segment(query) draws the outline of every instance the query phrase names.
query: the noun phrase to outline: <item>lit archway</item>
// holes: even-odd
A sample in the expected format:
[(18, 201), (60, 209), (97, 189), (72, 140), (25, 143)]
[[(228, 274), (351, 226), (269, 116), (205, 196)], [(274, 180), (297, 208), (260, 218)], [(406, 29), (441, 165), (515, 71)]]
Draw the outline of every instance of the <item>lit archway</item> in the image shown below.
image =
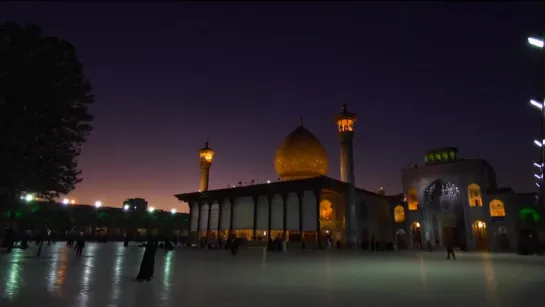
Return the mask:
[(420, 249), (422, 245), (421, 246), (421, 241), (422, 241), (420, 229), (421, 225), (419, 222), (413, 222), (411, 225), (410, 230), (411, 228), (411, 233), (412, 245), (414, 249)]
[(468, 194), (469, 206), (472, 207), (479, 207), (483, 206), (480, 186), (474, 183), (468, 186)]
[(477, 250), (488, 250), (487, 233), (487, 226), (485, 222), (478, 220), (476, 220), (472, 225), (473, 235), (475, 239), (476, 242), (476, 246)]
[(505, 208), (503, 202), (499, 200), (495, 199), (491, 201), (489, 205), (490, 215), (492, 217), (505, 217), (506, 215)]
[(405, 209), (400, 205), (399, 205), (394, 208), (394, 219), (396, 223), (401, 223), (405, 222), (406, 218), (405, 213)]
[(333, 212), (332, 203), (328, 200), (322, 200), (320, 204), (320, 219), (323, 220), (331, 220), (333, 217)]

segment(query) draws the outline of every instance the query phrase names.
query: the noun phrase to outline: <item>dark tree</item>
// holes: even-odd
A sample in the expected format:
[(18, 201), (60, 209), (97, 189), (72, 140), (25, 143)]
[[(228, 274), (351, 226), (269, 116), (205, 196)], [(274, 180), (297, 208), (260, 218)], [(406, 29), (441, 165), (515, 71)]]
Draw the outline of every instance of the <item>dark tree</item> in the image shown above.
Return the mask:
[(70, 192), (81, 179), (77, 161), (81, 148), (91, 130), (92, 117), (88, 112), (88, 106), (95, 101), (90, 84), (83, 74), (82, 65), (77, 58), (75, 48), (69, 43), (58, 38), (45, 36), (40, 27), (33, 25), (20, 26), (12, 23), (0, 24), (0, 198), (5, 199), (17, 197), (23, 192), (31, 192), (48, 199)]

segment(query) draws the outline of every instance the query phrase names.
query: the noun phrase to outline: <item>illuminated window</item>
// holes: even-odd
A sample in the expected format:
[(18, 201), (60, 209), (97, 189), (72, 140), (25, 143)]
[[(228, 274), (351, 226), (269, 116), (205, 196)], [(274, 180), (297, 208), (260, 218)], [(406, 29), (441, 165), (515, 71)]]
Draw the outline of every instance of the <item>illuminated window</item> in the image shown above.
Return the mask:
[(505, 217), (506, 215), (504, 204), (500, 200), (494, 199), (496, 200), (492, 200), (489, 205), (490, 212), (490, 216), (493, 217)]
[(333, 211), (331, 202), (328, 200), (323, 200), (320, 204), (320, 219), (325, 220), (331, 220), (332, 218)]
[(448, 160), (449, 159), (448, 154), (449, 153), (446, 152), (442, 153), (442, 155), (444, 160)]
[(440, 155), (439, 153), (435, 155), (437, 161), (441, 161), (442, 157), (441, 159), (441, 153)]
[(476, 184), (472, 184), (468, 186), (468, 192), (469, 206), (472, 207), (480, 207), (483, 205), (482, 200), (480, 187)]
[(450, 152), (449, 155), (450, 155), (450, 159), (454, 160), (455, 158), (455, 153), (454, 152)]
[(399, 205), (394, 208), (394, 219), (396, 223), (400, 223), (405, 222), (405, 212), (404, 208), (400, 205)]
[(418, 202), (417, 193), (416, 189), (410, 189), (408, 192), (408, 210), (413, 211), (419, 210), (418, 209)]
[(354, 120), (352, 119), (340, 119), (342, 120), (338, 120), (338, 123), (339, 131), (353, 131)]

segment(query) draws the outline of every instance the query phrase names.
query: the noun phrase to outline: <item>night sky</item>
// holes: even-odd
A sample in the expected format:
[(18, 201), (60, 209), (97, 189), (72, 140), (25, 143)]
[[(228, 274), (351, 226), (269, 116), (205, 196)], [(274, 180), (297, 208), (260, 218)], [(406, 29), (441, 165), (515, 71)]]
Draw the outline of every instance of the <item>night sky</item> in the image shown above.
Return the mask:
[(339, 143), (333, 118), (345, 102), (358, 116), (354, 143), (357, 187), (375, 191), (382, 186), (388, 194), (402, 192), (400, 169), (410, 164), (422, 164), (425, 151), (434, 147), (457, 146), (461, 158), (484, 158), (496, 168), (499, 186), (510, 186), (519, 192), (535, 191), (532, 162), (540, 156), (532, 140), (539, 135), (539, 113), (529, 105), (528, 98), (542, 98), (545, 93), (545, 52), (528, 46), (526, 37), (543, 35), (545, 28), (545, 5), (541, 3), (352, 3), (331, 2), (303, 3), (103, 3), (4, 3), (0, 4), (0, 21), (33, 22), (43, 27), (46, 34), (60, 37), (74, 44), (94, 89), (96, 104), (90, 109), (95, 118), (94, 129), (79, 158), (84, 180), (69, 197), (88, 204), (98, 200), (109, 206), (119, 206), (126, 197), (144, 197), (157, 208), (188, 210), (171, 195), (198, 190), (199, 179), (198, 150), (209, 136), (210, 146), (218, 152), (211, 170), (210, 189), (218, 189), (242, 181), (276, 179), (273, 160), (276, 149), (285, 137), (296, 128), (302, 115), (306, 127), (317, 136), (328, 151), (331, 177), (339, 178)]

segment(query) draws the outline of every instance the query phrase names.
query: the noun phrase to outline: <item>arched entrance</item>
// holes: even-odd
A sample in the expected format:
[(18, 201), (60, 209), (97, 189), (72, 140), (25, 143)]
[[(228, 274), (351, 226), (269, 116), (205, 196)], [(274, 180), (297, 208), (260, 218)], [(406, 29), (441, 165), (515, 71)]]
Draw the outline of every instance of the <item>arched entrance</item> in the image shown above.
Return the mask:
[(479, 250), (484, 251), (488, 251), (488, 250), (487, 225), (483, 221), (477, 220), (472, 224), (473, 234), (476, 244), (476, 249)]
[(406, 231), (404, 229), (400, 229), (396, 231), (396, 245), (397, 249), (406, 249), (408, 248), (407, 235)]
[(324, 242), (326, 247), (329, 248), (333, 247), (334, 243), (332, 230), (328, 227), (324, 227), (322, 228), (321, 229), (321, 236), (322, 242)]
[(420, 229), (421, 225), (419, 222), (413, 222), (411, 225), (411, 231), (412, 245), (414, 249), (420, 249), (421, 247), (422, 238), (421, 237), (421, 233)]
[(508, 237), (507, 228), (505, 227), (499, 227), (496, 233), (496, 238), (498, 246), (499, 251), (503, 251), (502, 252), (510, 250), (510, 247)]

